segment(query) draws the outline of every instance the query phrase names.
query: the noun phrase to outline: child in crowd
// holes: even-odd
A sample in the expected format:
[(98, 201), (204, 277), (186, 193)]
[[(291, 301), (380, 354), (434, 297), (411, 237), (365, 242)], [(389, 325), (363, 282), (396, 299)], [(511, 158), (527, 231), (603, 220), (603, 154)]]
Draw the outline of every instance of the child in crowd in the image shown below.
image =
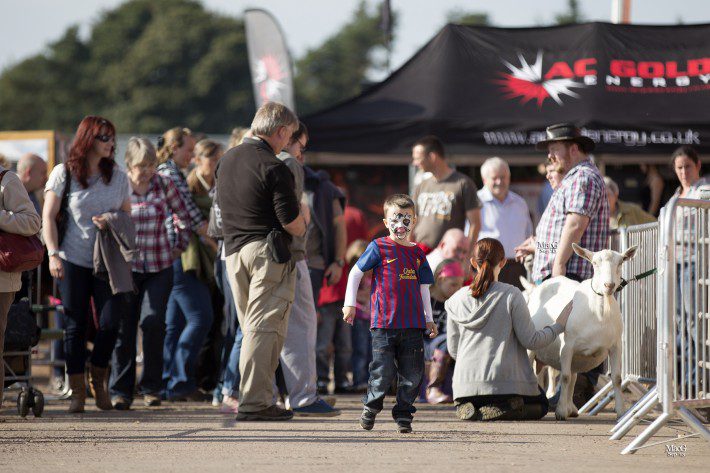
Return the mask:
[(431, 404), (453, 403), (452, 397), (441, 390), (443, 386), (451, 359), (447, 350), (446, 335), (447, 313), (443, 303), (463, 286), (464, 280), (464, 272), (460, 262), (453, 259), (445, 259), (436, 268), (434, 274), (435, 282), (431, 288), (431, 300), (433, 320), (437, 327), (438, 334), (434, 339), (425, 340), (425, 359), (430, 362), (426, 396), (427, 402)]
[(416, 222), (413, 199), (403, 194), (394, 194), (384, 202), (385, 224), (389, 231), (389, 236), (373, 240), (350, 271), (343, 310), (343, 319), (351, 325), (356, 315), (357, 290), (365, 271), (373, 270), (373, 281), (371, 295), (372, 360), (367, 393), (363, 399), (364, 407), (360, 420), (361, 428), (371, 430), (374, 426), (376, 415), (382, 410), (384, 397), (394, 379), (398, 379), (396, 402), (392, 414), (400, 433), (410, 433), (413, 414), (416, 410), (413, 404), (417, 397), (424, 370), (424, 332), (429, 331), (431, 339), (437, 336), (437, 329), (432, 317), (429, 287), (435, 280), (422, 249), (406, 240)]
[[(351, 359), (353, 382), (353, 390), (357, 392), (366, 392), (369, 374), (368, 365), (371, 360), (370, 307), (370, 298), (372, 271), (366, 271), (363, 276), (358, 289), (356, 299), (356, 313), (353, 321), (352, 338), (352, 346), (353, 350)], [(346, 260), (348, 267), (352, 268), (360, 257), (367, 250), (368, 242), (364, 240), (354, 240), (346, 251)]]

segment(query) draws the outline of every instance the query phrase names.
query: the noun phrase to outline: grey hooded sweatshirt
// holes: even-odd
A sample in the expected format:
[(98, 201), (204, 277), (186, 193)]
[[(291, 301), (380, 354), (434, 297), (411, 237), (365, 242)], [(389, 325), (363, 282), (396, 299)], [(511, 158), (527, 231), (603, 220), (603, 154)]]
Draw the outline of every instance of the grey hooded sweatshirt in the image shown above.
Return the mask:
[(553, 342), (558, 335), (563, 332), (563, 327), (556, 323), (536, 331), (522, 293), (514, 286), (499, 282), (493, 282), (486, 293), (479, 299), (472, 298), (469, 287), (462, 288), (446, 301), (447, 318), (447, 345), (449, 353), (456, 361), (453, 379), (454, 399), (483, 395), (516, 394), (526, 396), (535, 396), (539, 395), (538, 384), (528, 358), (526, 349), (536, 349), (544, 347)]

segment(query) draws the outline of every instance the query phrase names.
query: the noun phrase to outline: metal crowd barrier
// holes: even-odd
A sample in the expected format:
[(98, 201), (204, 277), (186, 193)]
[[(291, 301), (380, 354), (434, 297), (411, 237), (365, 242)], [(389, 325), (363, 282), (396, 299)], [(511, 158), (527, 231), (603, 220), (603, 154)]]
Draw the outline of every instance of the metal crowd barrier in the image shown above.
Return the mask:
[[(623, 323), (622, 346), (622, 390), (627, 389), (642, 398), (648, 391), (647, 385), (655, 383), (656, 371), (656, 303), (655, 295), (657, 272), (647, 277), (631, 282), (618, 294)], [(622, 266), (623, 276), (628, 282), (635, 276), (655, 268), (658, 251), (658, 222), (621, 228), (612, 234), (609, 248), (622, 253), (632, 246), (639, 245), (635, 257)], [(596, 415), (614, 399), (613, 384), (609, 381), (583, 406), (579, 410), (580, 414)]]
[(649, 391), (615, 426), (612, 440), (618, 440), (642, 420), (651, 410), (660, 405), (662, 413), (620, 453), (624, 454), (635, 453), (662, 427), (677, 417), (709, 442), (710, 430), (702, 423), (694, 409), (710, 407), (710, 207), (710, 201), (683, 199), (674, 199), (663, 209), (659, 223), (658, 270), (658, 282), (656, 290), (656, 301), (658, 306), (656, 388)]

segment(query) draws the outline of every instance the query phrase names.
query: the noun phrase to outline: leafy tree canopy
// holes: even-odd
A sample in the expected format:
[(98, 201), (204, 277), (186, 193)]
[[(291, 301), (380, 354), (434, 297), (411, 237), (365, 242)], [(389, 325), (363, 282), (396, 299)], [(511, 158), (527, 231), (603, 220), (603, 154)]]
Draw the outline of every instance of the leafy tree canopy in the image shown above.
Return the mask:
[(99, 114), (110, 118), (123, 132), (158, 133), (177, 124), (210, 132), (224, 131), (237, 124), (249, 123), (254, 111), (243, 24), (240, 20), (208, 12), (198, 2), (190, 0), (131, 0), (112, 10), (104, 13), (93, 26), (88, 41), (79, 39), (77, 26), (69, 28), (61, 39), (49, 46), (45, 52), (25, 60), (4, 72), (0, 78), (0, 129), (50, 129), (73, 130), (85, 114)]
[(326, 39), (320, 47), (308, 51), (303, 58), (296, 62), (295, 86), (298, 112), (303, 115), (336, 103), (360, 93), (366, 80), (367, 73), (372, 70), (383, 70), (386, 66), (386, 61), (377, 59), (373, 53), (376, 49), (386, 46), (386, 35), (380, 28), (380, 11), (370, 12), (364, 0), (362, 0), (348, 23), (332, 36)]
[[(178, 125), (206, 132), (226, 132), (234, 126), (249, 124), (255, 112), (243, 20), (206, 11), (196, 0), (129, 0), (115, 9), (104, 12), (92, 27), (88, 39), (82, 40), (76, 26), (70, 27), (59, 40), (49, 45), (46, 50), (5, 70), (0, 77), (0, 129), (55, 129), (70, 132), (86, 114), (99, 114), (112, 120), (120, 132), (157, 133)], [(354, 12), (348, 23), (297, 62), (295, 82), (298, 112), (304, 114), (336, 103), (360, 93), (368, 72), (385, 67), (373, 54), (385, 44), (385, 34), (380, 28), (380, 10), (370, 12), (363, 0)]]
[(584, 21), (584, 18), (579, 6), (578, 0), (568, 0), (568, 4), (567, 11), (556, 15), (555, 18), (555, 23), (559, 25), (574, 24), (580, 23)]
[(457, 24), (475, 26), (490, 26), (491, 22), (488, 13), (480, 12), (470, 12), (460, 9), (453, 9), (448, 12), (447, 17), (447, 22)]

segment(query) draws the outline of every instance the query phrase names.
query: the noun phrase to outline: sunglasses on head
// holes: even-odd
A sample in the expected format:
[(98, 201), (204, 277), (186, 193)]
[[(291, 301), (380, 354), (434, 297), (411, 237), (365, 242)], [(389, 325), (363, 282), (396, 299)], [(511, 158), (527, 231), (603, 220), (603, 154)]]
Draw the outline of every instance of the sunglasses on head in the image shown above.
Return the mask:
[(110, 141), (114, 138), (113, 135), (109, 135), (104, 134), (100, 135), (96, 135), (96, 137), (95, 138), (100, 141), (106, 143)]

